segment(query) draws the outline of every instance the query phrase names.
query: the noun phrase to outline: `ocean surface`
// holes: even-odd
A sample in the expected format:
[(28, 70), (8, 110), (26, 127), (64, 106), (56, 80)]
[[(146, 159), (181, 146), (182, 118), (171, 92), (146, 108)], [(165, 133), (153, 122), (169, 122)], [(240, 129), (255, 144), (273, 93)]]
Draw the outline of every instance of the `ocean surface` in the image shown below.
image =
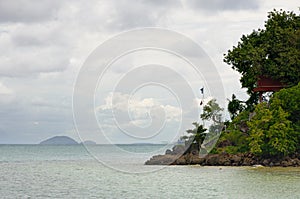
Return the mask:
[(52, 146), (30, 145), (0, 145), (0, 198), (223, 198), (300, 198), (300, 168), (262, 168), (240, 167), (212, 167), (190, 166), (147, 166), (143, 164), (150, 156), (163, 150), (161, 145), (123, 145), (117, 146), (104, 145), (88, 146), (86, 150), (85, 146)]

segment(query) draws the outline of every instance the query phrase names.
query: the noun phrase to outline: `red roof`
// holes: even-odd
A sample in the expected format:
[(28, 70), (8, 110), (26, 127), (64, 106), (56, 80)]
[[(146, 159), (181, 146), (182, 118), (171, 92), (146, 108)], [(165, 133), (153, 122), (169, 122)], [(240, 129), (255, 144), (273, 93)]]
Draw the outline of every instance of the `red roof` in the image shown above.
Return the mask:
[(285, 87), (279, 80), (275, 80), (271, 78), (262, 76), (260, 76), (257, 82), (257, 84), (256, 88), (253, 89), (254, 92), (265, 92), (274, 91), (278, 91), (283, 88)]

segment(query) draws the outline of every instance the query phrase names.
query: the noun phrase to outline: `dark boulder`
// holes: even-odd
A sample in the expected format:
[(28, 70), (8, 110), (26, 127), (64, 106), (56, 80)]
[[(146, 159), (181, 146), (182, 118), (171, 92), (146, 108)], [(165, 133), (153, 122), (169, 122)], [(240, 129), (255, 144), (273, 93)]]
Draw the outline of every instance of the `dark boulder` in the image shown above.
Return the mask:
[(248, 157), (244, 158), (242, 163), (240, 164), (243, 166), (250, 166), (255, 165), (253, 163), (253, 159)]
[(237, 165), (236, 166), (240, 165), (240, 163), (242, 159), (240, 155), (232, 155), (231, 158), (232, 165), (233, 164)]
[(206, 156), (206, 160), (205, 164), (211, 166), (215, 166), (219, 165), (219, 155), (215, 154), (211, 154), (213, 155), (208, 155)]
[(175, 145), (172, 149), (172, 153), (175, 155), (180, 155), (184, 154), (185, 150), (186, 150), (185, 146), (181, 145)]
[(186, 160), (184, 156), (179, 157), (176, 161), (175, 160), (176, 165), (186, 165), (187, 164)]
[(174, 153), (169, 149), (167, 149), (165, 153), (167, 155), (172, 155)]
[(144, 163), (147, 165), (170, 165), (174, 163), (177, 159), (179, 157), (172, 155), (156, 155), (158, 156), (154, 156), (149, 160)]

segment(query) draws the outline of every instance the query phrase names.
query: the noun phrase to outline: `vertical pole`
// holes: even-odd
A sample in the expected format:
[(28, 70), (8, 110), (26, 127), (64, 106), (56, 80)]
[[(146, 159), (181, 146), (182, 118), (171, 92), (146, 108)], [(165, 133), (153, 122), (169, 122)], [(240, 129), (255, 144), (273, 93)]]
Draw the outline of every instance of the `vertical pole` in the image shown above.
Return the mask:
[[(202, 110), (202, 114), (204, 114), (204, 88), (203, 86), (202, 95), (202, 99), (203, 105)], [(203, 119), (202, 119), (203, 125), (203, 129), (205, 125), (205, 123)]]

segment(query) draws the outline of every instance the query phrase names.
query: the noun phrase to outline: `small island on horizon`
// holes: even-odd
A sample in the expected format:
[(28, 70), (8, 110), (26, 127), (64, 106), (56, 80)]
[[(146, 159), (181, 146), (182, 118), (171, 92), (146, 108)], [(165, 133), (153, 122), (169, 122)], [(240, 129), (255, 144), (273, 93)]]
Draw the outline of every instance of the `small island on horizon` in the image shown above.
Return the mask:
[(41, 145), (77, 145), (80, 144), (73, 139), (67, 136), (54, 136), (54, 137), (47, 139), (39, 143)]
[(73, 139), (67, 136), (56, 136), (49, 138), (39, 143), (41, 145), (97, 145), (97, 143), (93, 141), (89, 140), (84, 141), (79, 143)]

